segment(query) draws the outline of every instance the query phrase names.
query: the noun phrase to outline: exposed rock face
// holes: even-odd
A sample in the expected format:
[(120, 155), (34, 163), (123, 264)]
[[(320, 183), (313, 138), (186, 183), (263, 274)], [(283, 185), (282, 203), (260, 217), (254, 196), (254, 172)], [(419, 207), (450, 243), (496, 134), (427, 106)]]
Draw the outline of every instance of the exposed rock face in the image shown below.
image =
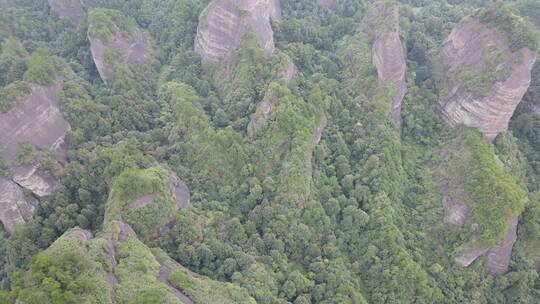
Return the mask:
[(457, 195), (458, 197), (463, 196), (464, 189), (461, 187), (452, 187), (452, 191), (449, 190), (451, 189), (449, 180), (443, 177), (439, 183), (439, 185), (442, 195), (442, 200), (444, 211), (444, 223), (462, 227), (464, 223), (467, 216), (467, 205), (465, 202), (457, 200), (452, 198), (450, 194), (458, 191), (463, 192)]
[(175, 188), (175, 200), (178, 208), (184, 208), (188, 206), (190, 202), (191, 197), (190, 192), (187, 186), (183, 181), (179, 180), (178, 183)]
[[(18, 223), (30, 217), (37, 202), (33, 200), (24, 198), (21, 187), (28, 189), (35, 195), (39, 197), (50, 195), (55, 186), (61, 173), (61, 163), (65, 163), (67, 156), (67, 145), (65, 141), (65, 136), (70, 127), (60, 111), (58, 94), (61, 86), (57, 84), (49, 87), (35, 85), (31, 86), (31, 94), (25, 98), (9, 111), (0, 115), (0, 149), (3, 158), (10, 171), (11, 181), (3, 180), (2, 185), (2, 193), (0, 199), (4, 210), (9, 209), (9, 213), (3, 212), (2, 222), (8, 231), (12, 231), (13, 223)], [(21, 143), (27, 143), (34, 148), (51, 155), (55, 161), (54, 169), (46, 170), (41, 163), (43, 156), (32, 156), (32, 159), (27, 161), (22, 164), (15, 161), (22, 148)], [(11, 220), (7, 214), (15, 216)], [(18, 212), (13, 208), (19, 208)]]
[[(443, 89), (439, 101), (439, 114), (449, 125), (454, 126), (461, 124), (476, 128), (483, 133), (487, 140), (493, 140), (499, 133), (507, 130), (508, 123), (516, 107), (527, 90), (531, 81), (531, 70), (536, 59), (536, 53), (528, 48), (523, 48), (517, 51), (512, 50), (504, 35), (497, 29), (482, 23), (472, 17), (468, 17), (461, 21), (453, 30), (445, 42), (439, 58), (443, 66)], [(496, 79), (483, 80), (488, 88), (487, 92), (480, 92), (471, 85), (485, 75), (495, 75)]]
[[(383, 86), (386, 82), (391, 82), (395, 90), (389, 112), (393, 122), (397, 125), (401, 125), (401, 110), (402, 102), (407, 90), (407, 86), (405, 77), (406, 69), (406, 64), (404, 48), (399, 35), (399, 8), (397, 4), (393, 5), (389, 5), (384, 3), (378, 3), (369, 14), (370, 22), (375, 32), (375, 39), (372, 50), (372, 61), (377, 70), (379, 86)], [(385, 25), (380, 25), (383, 21)]]
[(0, 149), (6, 164), (11, 165), (21, 148), (20, 143), (30, 143), (37, 148), (51, 151), (59, 161), (65, 161), (67, 152), (65, 140), (66, 131), (69, 129), (69, 125), (60, 110), (58, 94), (60, 90), (60, 85), (56, 85), (48, 87), (44, 86), (34, 85), (31, 88), (31, 94), (9, 111), (0, 115)]
[(76, 23), (81, 19), (84, 13), (81, 3), (77, 0), (48, 0), (49, 5), (52, 9), (52, 10), (56, 12), (60, 18), (69, 19)]
[(24, 193), (21, 187), (9, 180), (2, 177), (0, 177), (0, 220), (8, 233), (13, 233), (17, 224), (23, 224), (32, 217), (34, 210), (37, 205), (37, 201), (34, 199), (25, 197)]
[(139, 33), (134, 39), (128, 39), (118, 31), (112, 41), (106, 43), (98, 39), (93, 38), (89, 33), (88, 36), (91, 46), (91, 53), (95, 64), (102, 80), (108, 84), (112, 78), (113, 74), (113, 70), (111, 64), (107, 62), (107, 54), (111, 52), (117, 52), (119, 55), (118, 60), (123, 63), (134, 64), (145, 62), (150, 59), (151, 49), (149, 43), (145, 40), (143, 35)]
[(195, 42), (195, 50), (203, 59), (214, 62), (231, 59), (236, 48), (241, 44), (246, 32), (251, 31), (254, 33), (260, 46), (266, 50), (268, 54), (272, 54), (275, 47), (272, 28), (270, 20), (272, 19), (277, 21), (281, 20), (281, 11), (279, 0), (213, 0), (201, 15), (196, 37)]
[(513, 246), (517, 239), (517, 230), (518, 220), (519, 219), (515, 218), (508, 221), (509, 228), (505, 239), (502, 243), (495, 247), (490, 250), (487, 254), (485, 263), (485, 267), (488, 272), (494, 275), (500, 275), (506, 273), (510, 264), (511, 257)]

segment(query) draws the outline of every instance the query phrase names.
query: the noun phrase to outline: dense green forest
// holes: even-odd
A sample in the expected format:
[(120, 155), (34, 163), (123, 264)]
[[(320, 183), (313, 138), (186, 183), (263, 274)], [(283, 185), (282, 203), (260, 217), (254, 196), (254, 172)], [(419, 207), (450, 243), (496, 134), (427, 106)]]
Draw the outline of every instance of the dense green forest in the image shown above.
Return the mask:
[[(499, 29), (511, 52), (526, 48), (536, 52), (540, 45), (540, 3), (536, 0), (499, 1), (481, 0), (334, 0), (280, 0), (282, 20), (270, 20), (276, 48), (270, 56), (257, 42), (258, 37), (248, 29), (229, 60), (207, 62), (195, 50), (196, 36), (208, 13), (209, 0), (82, 0), (0, 0), (0, 120), (37, 86), (59, 86), (59, 109), (69, 124), (67, 157), (58, 183), (51, 195), (40, 197), (32, 219), (18, 226), (12, 234), (0, 227), (0, 303), (111, 303), (102, 273), (114, 273), (119, 282), (115, 293), (116, 303), (180, 303), (169, 290), (180, 290), (196, 303), (540, 303), (540, 113), (540, 61), (532, 69), (532, 80), (524, 97), (511, 118), (508, 131), (500, 133), (493, 142), (485, 141), (477, 129), (464, 126), (450, 127), (438, 116), (438, 100), (442, 91), (439, 52), (454, 27), (466, 16), (478, 17), (481, 23)], [(402, 103), (400, 126), (389, 117), (388, 110), (399, 89), (390, 81), (380, 82), (372, 55), (375, 38), (396, 30), (404, 46), (406, 93)], [(497, 276), (487, 272), (481, 259), (464, 268), (454, 258), (472, 248), (493, 248), (505, 240), (511, 217), (520, 219), (508, 271)], [(150, 55), (141, 61), (129, 61), (117, 48), (104, 51), (103, 60), (112, 76), (105, 84), (96, 65), (93, 37), (105, 45), (145, 41)], [(442, 179), (458, 192), (454, 198), (467, 203), (471, 216), (461, 228), (444, 222)], [(377, 5), (400, 8), (398, 23), (382, 28), (369, 20)], [(51, 155), (40, 157), (31, 145), (16, 155), (21, 164), (37, 157), (51, 173), (57, 167)], [(176, 207), (171, 184), (182, 180), (190, 191), (190, 206)], [(108, 261), (107, 240), (126, 237), (122, 231), (124, 221), (134, 229), (116, 248), (118, 266)], [(94, 240), (83, 245), (66, 235), (75, 228), (90, 231)], [(81, 19), (62, 18), (54, 8), (61, 6), (81, 8)], [(128, 211), (129, 203), (146, 195), (154, 195), (154, 204)], [(0, 155), (0, 178), (11, 178), (9, 163)], [(169, 283), (157, 282), (162, 265), (170, 265)], [(261, 118), (263, 100), (273, 105), (267, 118)], [(283, 76), (292, 63), (297, 71), (292, 79)], [(501, 80), (491, 74), (487, 81)]]

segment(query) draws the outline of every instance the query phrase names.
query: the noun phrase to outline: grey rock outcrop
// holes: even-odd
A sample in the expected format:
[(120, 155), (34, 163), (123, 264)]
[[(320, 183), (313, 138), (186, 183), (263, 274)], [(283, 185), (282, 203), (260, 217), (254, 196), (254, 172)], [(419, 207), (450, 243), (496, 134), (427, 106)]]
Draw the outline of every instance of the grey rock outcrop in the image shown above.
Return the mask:
[[(5, 113), (0, 113), (0, 128), (4, 131), (0, 132), (0, 148), (1, 154), (8, 168), (10, 180), (2, 179), (2, 190), (0, 194), (1, 208), (10, 212), (2, 212), (2, 222), (8, 231), (12, 232), (15, 223), (20, 223), (30, 218), (38, 201), (24, 197), (23, 188), (28, 190), (38, 197), (49, 196), (55, 187), (62, 172), (61, 165), (67, 158), (67, 145), (65, 141), (66, 132), (71, 128), (60, 111), (58, 94), (60, 90), (60, 84), (50, 86), (32, 85), (30, 94)], [(22, 163), (16, 160), (22, 149), (22, 143), (26, 143), (37, 151), (39, 155), (31, 155)], [(53, 160), (52, 168), (45, 169), (42, 164), (45, 154)]]
[[(516, 51), (512, 49), (505, 37), (498, 29), (480, 22), (472, 17), (467, 17), (456, 26), (444, 43), (440, 56), (443, 77), (441, 94), (438, 105), (440, 116), (451, 126), (462, 124), (476, 128), (491, 142), (499, 133), (507, 130), (509, 121), (516, 107), (527, 90), (531, 81), (531, 70), (536, 59), (536, 53), (528, 48), (523, 48)], [(475, 87), (477, 82), (484, 82), (480, 87)], [(486, 80), (486, 75), (492, 78)]]
[(37, 199), (26, 197), (22, 188), (13, 182), (0, 176), (0, 220), (8, 233), (13, 233), (17, 224), (23, 224), (32, 217), (34, 210), (37, 205)]
[(79, 0), (48, 0), (49, 5), (52, 9), (59, 17), (64, 19), (68, 19), (76, 23), (78, 23), (82, 17), (84, 13), (83, 8)]
[(508, 221), (509, 228), (505, 239), (502, 243), (495, 247), (489, 250), (486, 256), (485, 267), (488, 272), (493, 275), (500, 275), (506, 273), (508, 270), (510, 263), (513, 247), (517, 239), (517, 230), (518, 220), (519, 219), (515, 218)]
[(59, 161), (65, 161), (67, 152), (65, 140), (66, 131), (70, 128), (68, 123), (64, 118), (59, 106), (59, 98), (60, 84), (50, 86), (33, 85), (31, 88), (31, 94), (6, 113), (0, 113), (0, 148), (4, 160), (9, 167), (12, 164), (21, 148), (20, 143), (29, 143), (37, 148), (51, 151)]
[(442, 196), (442, 200), (444, 211), (444, 223), (453, 225), (461, 227), (464, 225), (467, 214), (468, 208), (466, 203), (463, 200), (455, 199), (464, 196), (464, 189), (461, 187), (451, 187), (449, 180), (443, 177), (439, 183), (439, 187), (441, 191)]
[(392, 120), (397, 126), (401, 125), (401, 112), (402, 102), (407, 90), (407, 86), (405, 77), (406, 71), (406, 64), (404, 47), (399, 34), (400, 29), (399, 24), (399, 7), (396, 3), (378, 2), (368, 14), (368, 19), (369, 29), (374, 37), (374, 41), (372, 49), (372, 60), (377, 72), (379, 86), (383, 86), (390, 82), (394, 90), (389, 112)]
[(145, 39), (142, 33), (138, 33), (135, 38), (131, 39), (126, 38), (121, 32), (117, 32), (115, 37), (109, 42), (104, 42), (99, 39), (94, 38), (88, 33), (88, 37), (91, 47), (91, 54), (100, 76), (104, 83), (108, 84), (113, 76), (113, 69), (111, 64), (106, 59), (108, 53), (115, 52), (119, 55), (118, 60), (123, 63), (136, 64), (146, 62), (151, 58), (151, 48), (149, 43)]
[(273, 53), (275, 46), (272, 27), (271, 26), (271, 19), (281, 21), (281, 11), (279, 0), (214, 0), (208, 6), (201, 15), (195, 41), (195, 51), (205, 60), (213, 62), (231, 59), (235, 50), (242, 43), (244, 36), (248, 31), (252, 31), (255, 35), (259, 46), (265, 49), (269, 55)]

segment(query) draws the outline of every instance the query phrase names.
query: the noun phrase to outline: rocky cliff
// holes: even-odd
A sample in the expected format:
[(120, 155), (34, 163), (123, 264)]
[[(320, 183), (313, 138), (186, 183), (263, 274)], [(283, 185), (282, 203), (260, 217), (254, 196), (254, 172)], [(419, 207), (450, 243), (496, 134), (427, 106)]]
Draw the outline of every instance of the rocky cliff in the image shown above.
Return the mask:
[(78, 23), (82, 17), (84, 13), (80, 0), (48, 0), (49, 5), (54, 12), (56, 12), (60, 18), (69, 19), (76, 23)]
[(0, 220), (8, 233), (13, 233), (15, 229), (16, 225), (24, 223), (32, 217), (35, 208), (38, 201), (31, 197), (26, 197), (22, 188), (12, 181), (2, 177), (0, 177)]
[(407, 90), (407, 86), (405, 77), (406, 69), (406, 64), (404, 48), (399, 35), (399, 7), (397, 3), (390, 1), (379, 1), (368, 13), (368, 29), (374, 38), (372, 50), (372, 60), (377, 72), (379, 86), (383, 86), (389, 82), (391, 83), (395, 91), (391, 103), (389, 111), (392, 121), (397, 125), (401, 125), (401, 108), (402, 102)]
[(507, 234), (503, 242), (488, 251), (486, 256), (485, 265), (486, 271), (494, 275), (500, 275), (506, 273), (508, 270), (510, 263), (513, 247), (517, 239), (517, 232), (518, 218), (513, 218), (508, 221), (508, 229)]
[(526, 47), (515, 49), (515, 45), (511, 44), (506, 34), (492, 24), (481, 22), (477, 17), (465, 17), (453, 30), (444, 43), (440, 56), (440, 61), (442, 65), (442, 81), (440, 97), (438, 106), (440, 115), (451, 127), (461, 124), (476, 128), (483, 133), (487, 140), (492, 140), (501, 132), (507, 130), (508, 123), (516, 107), (527, 90), (531, 81), (531, 70), (536, 59), (536, 51)]
[(65, 136), (70, 127), (59, 108), (59, 98), (60, 84), (49, 86), (31, 85), (31, 94), (25, 97), (6, 113), (0, 113), (0, 128), (4, 131), (0, 132), (0, 147), (1, 155), (8, 168), (9, 180), (3, 178), (0, 194), (1, 209), (8, 212), (3, 212), (0, 219), (8, 231), (12, 230), (15, 223), (19, 223), (28, 218), (36, 204), (34, 199), (25, 197), (21, 188), (29, 190), (37, 197), (42, 197), (51, 194), (62, 172), (61, 164), (66, 161), (67, 147)]
[[(174, 203), (179, 207), (184, 206), (189, 198), (189, 193), (184, 193), (187, 187), (174, 176), (157, 165), (156, 167), (144, 170), (126, 170), (114, 183), (107, 203), (103, 228), (95, 237), (88, 231), (76, 228), (69, 230), (38, 256), (42, 262), (41, 267), (50, 267), (50, 257), (71, 267), (59, 269), (56, 274), (60, 273), (77, 279), (84, 278), (87, 288), (79, 288), (72, 290), (78, 299), (89, 300), (84, 302), (112, 304), (117, 303), (149, 303), (148, 294), (156, 295), (151, 302), (174, 304), (215, 303), (230, 303), (255, 304), (254, 299), (249, 296), (247, 291), (235, 285), (212, 280), (193, 272), (176, 262), (160, 249), (152, 249), (146, 245), (125, 218), (129, 210), (128, 206), (142, 197), (132, 199), (133, 194), (146, 192), (150, 189), (166, 191), (175, 198)], [(21, 284), (37, 289), (46, 288), (48, 272), (41, 278), (37, 278), (29, 271), (21, 275)], [(146, 206), (162, 204), (160, 193), (156, 193), (155, 200), (149, 201), (146, 195)], [(159, 217), (149, 218), (154, 214), (148, 209), (145, 216), (139, 220), (159, 220)], [(141, 182), (136, 189), (129, 188), (129, 181)], [(176, 212), (172, 211), (165, 216), (174, 217)], [(72, 273), (70, 269), (78, 270)]]
[(508, 163), (516, 163), (503, 158), (499, 159), (490, 145), (483, 140), (480, 133), (472, 129), (458, 128), (456, 132), (456, 137), (443, 148), (441, 155), (441, 165), (434, 171), (439, 177), (439, 185), (442, 196), (442, 203), (444, 211), (444, 223), (459, 227), (468, 234), (469, 240), (457, 249), (455, 261), (465, 267), (469, 266), (483, 255), (485, 270), (495, 275), (504, 274), (508, 269), (514, 244), (517, 238), (517, 219), (523, 210), (527, 200), (527, 192), (521, 181), (516, 178), (510, 168), (506, 167)]
[(195, 50), (203, 59), (214, 62), (231, 59), (235, 50), (242, 42), (245, 34), (249, 31), (254, 33), (260, 47), (264, 48), (268, 54), (272, 54), (275, 46), (271, 24), (271, 19), (277, 21), (281, 20), (281, 11), (279, 0), (213, 0), (201, 14), (195, 42)]
[(92, 57), (102, 80), (106, 83), (110, 83), (114, 73), (114, 65), (117, 63), (138, 64), (148, 62), (151, 57), (151, 47), (141, 31), (137, 27), (134, 21), (124, 16), (119, 11), (100, 9), (95, 9), (90, 12), (89, 21), (89, 28), (87, 36), (90, 43)]

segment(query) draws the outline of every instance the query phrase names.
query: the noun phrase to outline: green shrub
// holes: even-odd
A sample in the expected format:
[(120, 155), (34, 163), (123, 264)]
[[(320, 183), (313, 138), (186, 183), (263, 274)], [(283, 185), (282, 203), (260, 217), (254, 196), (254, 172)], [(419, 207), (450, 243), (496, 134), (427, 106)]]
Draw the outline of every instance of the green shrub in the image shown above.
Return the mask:
[(465, 199), (473, 218), (479, 225), (475, 245), (490, 247), (495, 245), (504, 239), (508, 228), (507, 221), (520, 215), (524, 208), (527, 201), (527, 191), (517, 178), (507, 173), (496, 156), (493, 147), (485, 142), (477, 131), (469, 130), (464, 130), (464, 134), (459, 135), (449, 149), (452, 154), (447, 165), (449, 177), (456, 187), (464, 187), (466, 195)]
[(121, 12), (114, 10), (101, 8), (91, 9), (89, 16), (89, 32), (91, 37), (98, 39), (106, 43), (111, 41), (118, 32), (122, 33), (125, 38), (133, 38), (136, 32), (137, 26), (133, 20), (124, 16)]
[(24, 97), (29, 94), (31, 90), (27, 83), (23, 82), (14, 82), (0, 89), (0, 113), (4, 113), (8, 111), (15, 105)]
[(518, 50), (522, 48), (527, 47), (534, 51), (538, 49), (540, 45), (540, 35), (536, 32), (534, 27), (531, 22), (515, 14), (515, 10), (511, 7), (502, 1), (499, 1), (483, 10), (479, 11), (478, 16), (481, 22), (493, 25), (504, 32), (510, 43), (510, 47), (514, 50)]
[(27, 63), (28, 68), (23, 76), (23, 80), (29, 83), (34, 83), (44, 85), (52, 85), (59, 74), (61, 68), (60, 63), (55, 60), (52, 53), (49, 49), (45, 48), (39, 48), (34, 52), (30, 58)]

